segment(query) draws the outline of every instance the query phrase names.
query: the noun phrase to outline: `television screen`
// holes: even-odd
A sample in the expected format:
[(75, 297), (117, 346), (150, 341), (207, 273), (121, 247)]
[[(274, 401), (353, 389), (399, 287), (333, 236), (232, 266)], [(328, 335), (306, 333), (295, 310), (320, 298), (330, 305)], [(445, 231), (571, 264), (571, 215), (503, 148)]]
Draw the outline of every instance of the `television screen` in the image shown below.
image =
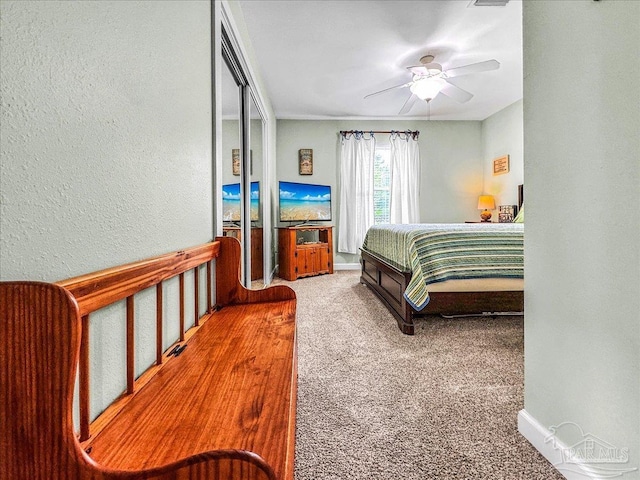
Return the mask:
[[(223, 221), (237, 222), (241, 220), (240, 211), (241, 213), (240, 198), (240, 183), (235, 183), (233, 184), (227, 184), (222, 186)], [(251, 221), (259, 221), (259, 182), (251, 182)]]
[(279, 181), (279, 188), (280, 221), (299, 221), (306, 222), (310, 221), (331, 220), (331, 186), (327, 185), (318, 185)]

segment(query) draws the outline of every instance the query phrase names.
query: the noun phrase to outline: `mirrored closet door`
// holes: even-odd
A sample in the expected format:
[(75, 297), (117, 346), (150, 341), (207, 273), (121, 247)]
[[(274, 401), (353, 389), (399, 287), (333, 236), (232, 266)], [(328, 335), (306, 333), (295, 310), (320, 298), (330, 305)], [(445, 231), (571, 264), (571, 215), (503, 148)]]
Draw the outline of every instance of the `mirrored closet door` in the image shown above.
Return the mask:
[(216, 152), (216, 162), (221, 163), (215, 170), (221, 181), (216, 182), (218, 189), (216, 201), (221, 203), (222, 208), (216, 210), (221, 218), (216, 220), (217, 230), (226, 236), (232, 236), (240, 240), (242, 253), (240, 278), (243, 285), (248, 288), (263, 288), (269, 281), (270, 257), (266, 258), (271, 249), (269, 232), (270, 218), (265, 212), (269, 204), (269, 189), (267, 172), (265, 132), (266, 121), (263, 106), (247, 73), (248, 68), (231, 31), (223, 7), (221, 7), (220, 40), (221, 45), (220, 56), (217, 60), (221, 77), (219, 81), (220, 88), (216, 90), (216, 104), (222, 107), (217, 112), (215, 129), (220, 140)]
[(243, 215), (241, 197), (241, 160), (240, 156), (241, 148), (241, 98), (242, 92), (241, 83), (226, 57), (221, 69), (222, 127), (221, 143), (222, 183), (221, 195), (216, 198), (222, 203), (222, 235), (235, 237), (242, 243), (242, 223)]
[(249, 166), (251, 183), (250, 188), (250, 210), (249, 214), (251, 223), (251, 282), (252, 288), (264, 288), (264, 223), (264, 196), (268, 190), (263, 173), (263, 120), (254, 98), (250, 95), (249, 115), (250, 121), (249, 129), (250, 135), (250, 141)]

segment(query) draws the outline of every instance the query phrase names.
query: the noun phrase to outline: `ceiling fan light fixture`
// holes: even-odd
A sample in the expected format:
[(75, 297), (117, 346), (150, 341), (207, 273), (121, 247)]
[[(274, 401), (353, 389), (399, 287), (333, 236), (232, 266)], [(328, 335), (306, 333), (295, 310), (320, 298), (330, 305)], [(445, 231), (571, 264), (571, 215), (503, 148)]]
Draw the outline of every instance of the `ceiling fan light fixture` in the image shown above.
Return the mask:
[(415, 95), (422, 100), (430, 101), (445, 87), (446, 82), (439, 78), (425, 78), (414, 82), (410, 87), (411, 92)]
[(427, 71), (430, 76), (442, 74), (442, 67), (440, 64), (433, 62), (425, 64), (424, 63), (424, 67)]

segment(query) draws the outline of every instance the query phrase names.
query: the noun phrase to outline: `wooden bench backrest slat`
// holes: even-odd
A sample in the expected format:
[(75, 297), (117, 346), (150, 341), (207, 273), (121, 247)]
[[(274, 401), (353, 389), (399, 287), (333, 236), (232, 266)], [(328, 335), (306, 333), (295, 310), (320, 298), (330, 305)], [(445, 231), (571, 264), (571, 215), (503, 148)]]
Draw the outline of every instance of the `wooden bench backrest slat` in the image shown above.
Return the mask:
[(135, 377), (135, 308), (134, 298), (132, 294), (126, 298), (126, 367), (127, 389), (127, 393), (131, 395), (134, 391)]
[(185, 286), (184, 273), (180, 273), (179, 278), (179, 325), (180, 333), (179, 340), (184, 342), (185, 338), (184, 334), (185, 332)]
[(90, 438), (90, 393), (89, 368), (90, 362), (89, 347), (90, 343), (89, 332), (89, 315), (82, 316), (81, 330), (82, 334), (81, 339), (78, 378), (79, 376), (79, 407), (80, 439), (83, 440)]
[[(158, 283), (156, 287), (156, 364), (158, 365), (162, 364), (163, 360), (163, 292), (162, 283)], [(211, 298), (210, 296), (207, 298)]]

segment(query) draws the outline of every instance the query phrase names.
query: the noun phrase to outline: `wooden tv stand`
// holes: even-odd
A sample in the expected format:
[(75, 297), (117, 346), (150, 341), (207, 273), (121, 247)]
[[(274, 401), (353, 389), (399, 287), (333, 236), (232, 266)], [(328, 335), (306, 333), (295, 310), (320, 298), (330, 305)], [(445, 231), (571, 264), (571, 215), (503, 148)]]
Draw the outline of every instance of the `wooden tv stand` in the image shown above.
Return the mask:
[(298, 278), (323, 274), (333, 274), (333, 259), (332, 226), (301, 225), (301, 226), (278, 228), (279, 276), (287, 280), (293, 281)]

